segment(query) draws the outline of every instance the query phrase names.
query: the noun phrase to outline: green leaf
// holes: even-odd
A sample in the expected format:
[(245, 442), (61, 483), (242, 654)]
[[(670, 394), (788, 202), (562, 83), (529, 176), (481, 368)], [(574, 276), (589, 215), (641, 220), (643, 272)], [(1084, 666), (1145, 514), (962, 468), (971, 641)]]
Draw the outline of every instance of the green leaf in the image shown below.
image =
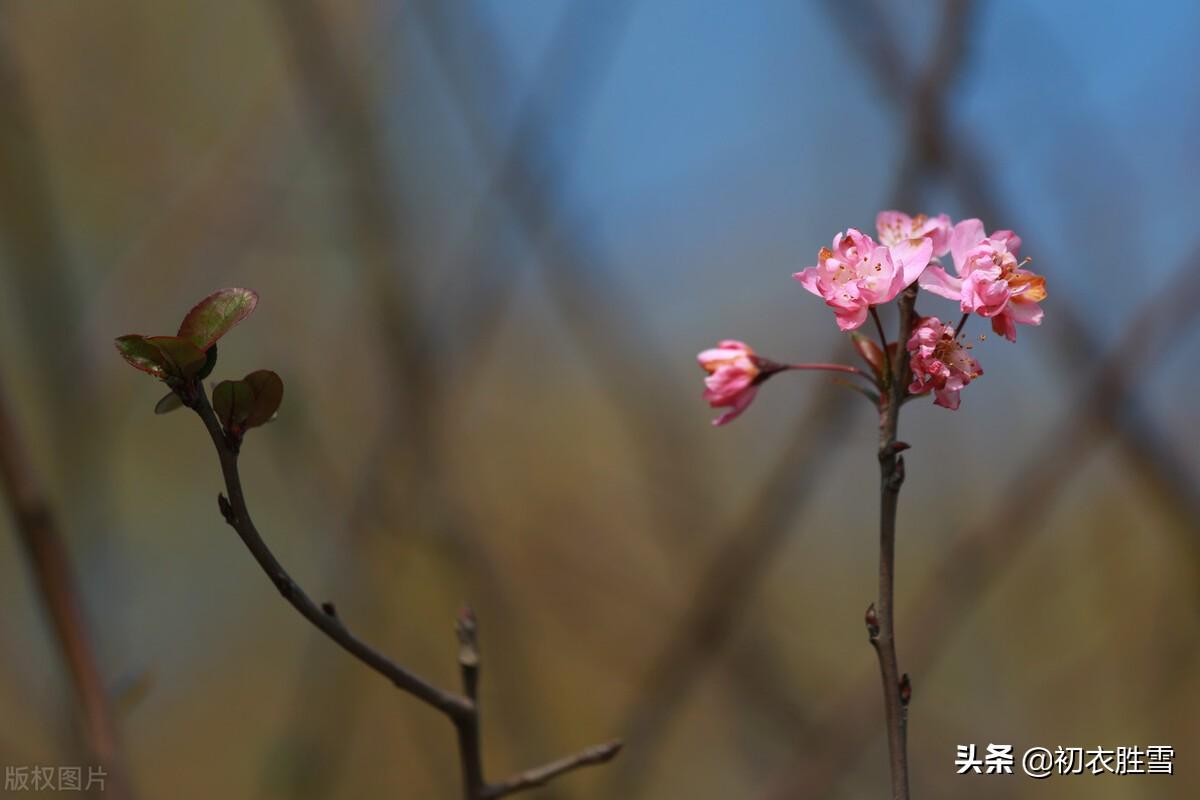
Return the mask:
[(270, 421), (280, 406), (283, 395), (283, 382), (277, 374), (269, 370), (258, 370), (247, 375), (243, 380), (251, 389), (253, 396), (252, 410), (245, 420), (245, 427), (249, 428), (263, 425)]
[(179, 396), (174, 392), (170, 392), (158, 401), (154, 409), (154, 413), (160, 415), (169, 413), (181, 407), (183, 403)]
[(138, 369), (161, 379), (166, 378), (172, 366), (161, 349), (148, 341), (144, 336), (137, 334), (131, 334), (119, 337), (115, 340), (115, 344), (122, 357), (130, 364)]
[(225, 380), (217, 384), (213, 391), (212, 402), (215, 413), (226, 431), (243, 430), (245, 421), (253, 410), (253, 391), (249, 385), (243, 381), (235, 381)]
[(163, 354), (168, 365), (168, 372), (174, 377), (189, 379), (195, 377), (205, 366), (207, 358), (206, 354), (189, 341), (180, 337), (162, 336), (147, 337), (146, 341), (159, 349)]
[(258, 301), (258, 296), (253, 290), (242, 288), (225, 288), (210, 294), (189, 311), (180, 326), (178, 336), (189, 340), (201, 350), (206, 350), (222, 336), (252, 313)]

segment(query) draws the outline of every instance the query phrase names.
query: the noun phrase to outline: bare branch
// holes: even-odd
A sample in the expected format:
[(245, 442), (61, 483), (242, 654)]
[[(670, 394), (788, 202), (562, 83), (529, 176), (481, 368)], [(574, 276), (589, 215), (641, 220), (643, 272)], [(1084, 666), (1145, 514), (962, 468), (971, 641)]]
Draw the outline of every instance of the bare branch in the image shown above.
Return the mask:
[(190, 404), (202, 420), (217, 450), (228, 496), (222, 495), (218, 498), (222, 515), (230, 526), (236, 531), (255, 559), (287, 602), (316, 627), (353, 656), (389, 680), (400, 689), (409, 693), (455, 720), (473, 713), (473, 705), (469, 699), (443, 691), (383, 655), (351, 633), (338, 617), (319, 606), (300, 588), (286, 571), (257, 531), (246, 506), (238, 468), (238, 452), (227, 439), (202, 387), (198, 387)]
[(476, 705), (476, 713), (469, 718), (458, 723), (459, 751), (463, 785), (467, 800), (480, 797), (485, 791), (485, 786), (480, 739), (478, 707), (478, 688), (480, 663), (477, 640), (477, 623), (473, 612), (469, 606), (464, 606), (456, 624), (456, 631), (460, 646), (458, 659), (460, 666), (464, 694)]
[[(505, 789), (512, 781), (490, 787), (484, 779), (480, 745), (477, 693), (479, 662), (474, 615), (467, 608), (460, 617), (457, 628), (460, 645), (459, 661), (466, 696), (444, 691), (387, 657), (353, 634), (342, 621), (331, 603), (316, 604), (282, 566), (256, 529), (248, 511), (238, 469), (239, 441), (233, 441), (223, 431), (202, 385), (194, 381), (179, 390), (180, 396), (202, 419), (217, 452), (228, 496), (220, 495), (217, 499), (222, 516), (237, 533), (259, 565), (286, 601), (319, 630), (359, 661), (392, 682), (397, 687), (439, 711), (456, 726), (465, 800), (477, 800), (502, 796), (518, 789)], [(577, 766), (608, 760), (617, 751), (613, 745), (605, 745), (593, 751), (604, 751), (602, 760), (591, 750), (562, 762), (522, 773), (542, 783)]]
[(544, 785), (555, 777), (579, 768), (606, 763), (615, 757), (622, 747), (622, 742), (615, 740), (605, 744), (594, 746), (546, 765), (523, 772), (488, 788), (483, 797), (488, 799), (499, 798)]

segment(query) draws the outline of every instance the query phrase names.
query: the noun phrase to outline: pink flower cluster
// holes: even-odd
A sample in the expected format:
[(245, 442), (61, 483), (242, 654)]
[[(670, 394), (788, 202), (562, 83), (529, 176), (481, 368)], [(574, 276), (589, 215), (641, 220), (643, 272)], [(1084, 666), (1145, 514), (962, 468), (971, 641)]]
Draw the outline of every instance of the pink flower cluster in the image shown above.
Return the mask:
[[(906, 344), (913, 379), (906, 390), (912, 394), (933, 393), (935, 404), (951, 409), (959, 408), (959, 392), (983, 372), (958, 335), (971, 313), (989, 320), (993, 331), (1015, 343), (1017, 325), (1040, 325), (1044, 314), (1039, 303), (1047, 297), (1044, 278), (1025, 268), (1028, 261), (1017, 261), (1021, 239), (1010, 230), (987, 233), (980, 219), (967, 219), (954, 224), (947, 215), (913, 217), (898, 211), (884, 211), (876, 216), (877, 240), (853, 227), (834, 236), (831, 247), (821, 248), (816, 264), (792, 275), (806, 290), (822, 298), (834, 313), (838, 327), (845, 332), (859, 329), (876, 306), (890, 302), (914, 284), (936, 295), (958, 301), (963, 317), (957, 327), (931, 316), (919, 319)], [(763, 369), (775, 363), (760, 357), (742, 342), (727, 340), (699, 355), (700, 364), (707, 372), (705, 398), (714, 407), (731, 407), (713, 423), (723, 425), (741, 414), (753, 400), (761, 383), (777, 370)], [(869, 360), (881, 398), (886, 392), (889, 379), (880, 363), (884, 352), (876, 347), (879, 358)], [(845, 371), (850, 368), (834, 365), (792, 365), (787, 369), (831, 369)], [(953, 275), (941, 263), (948, 255), (953, 266)]]
[(918, 321), (907, 344), (909, 353), (912, 378), (908, 391), (914, 394), (922, 394), (933, 390), (935, 404), (953, 410), (957, 409), (960, 403), (959, 392), (972, 380), (983, 374), (982, 368), (959, 340), (953, 325), (942, 323), (937, 317), (929, 317)]
[[(807, 290), (821, 297), (834, 311), (840, 329), (853, 331), (864, 323), (870, 308), (890, 301), (914, 282), (932, 293), (960, 301), (961, 310), (991, 319), (993, 330), (1015, 342), (1015, 324), (1039, 325), (1043, 315), (1038, 303), (1046, 297), (1044, 278), (1026, 269), (1016, 260), (1021, 239), (1008, 230), (985, 235), (983, 223), (975, 218), (952, 225), (947, 215), (911, 217), (898, 211), (883, 211), (877, 216), (876, 225), (880, 244), (853, 228), (834, 237), (832, 248), (821, 248), (817, 264), (793, 275)], [(957, 275), (951, 276), (941, 265), (939, 259), (950, 254)]]

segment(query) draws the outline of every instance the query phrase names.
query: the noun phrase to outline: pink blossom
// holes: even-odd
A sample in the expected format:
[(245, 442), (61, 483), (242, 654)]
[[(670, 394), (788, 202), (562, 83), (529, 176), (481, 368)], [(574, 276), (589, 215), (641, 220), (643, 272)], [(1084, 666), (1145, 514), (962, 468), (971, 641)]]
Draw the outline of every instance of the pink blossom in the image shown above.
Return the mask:
[(823, 298), (834, 311), (840, 330), (851, 330), (860, 327), (867, 318), (869, 307), (890, 301), (915, 281), (930, 261), (934, 243), (928, 238), (905, 239), (892, 246), (878, 245), (868, 236), (853, 228), (834, 237), (832, 248), (821, 248), (817, 264), (793, 275), (808, 291)]
[(699, 353), (698, 360), (702, 368), (709, 373), (705, 380), (706, 387), (703, 397), (713, 408), (732, 407), (713, 421), (714, 425), (724, 425), (737, 417), (750, 405), (758, 391), (758, 386), (764, 376), (760, 366), (761, 360), (747, 344), (736, 340), (723, 340), (714, 348)]
[(932, 246), (932, 256), (936, 258), (949, 253), (952, 225), (950, 218), (944, 214), (931, 217), (921, 214), (911, 217), (901, 212), (892, 210), (880, 212), (875, 220), (880, 243), (886, 246), (895, 247), (907, 240), (926, 238), (930, 239)]
[(959, 341), (951, 324), (943, 324), (937, 317), (926, 317), (918, 322), (907, 344), (913, 378), (908, 390), (912, 393), (919, 394), (932, 390), (935, 404), (953, 410), (958, 409), (960, 402), (959, 393), (969, 382), (983, 374), (979, 364)]
[(931, 265), (920, 278), (920, 286), (933, 293), (959, 301), (963, 313), (977, 313), (992, 320), (992, 329), (1012, 341), (1016, 339), (1016, 324), (1040, 325), (1044, 313), (1038, 304), (1047, 296), (1044, 277), (1022, 268), (1016, 257), (1022, 240), (1010, 231), (997, 231), (985, 237), (983, 223), (976, 218), (957, 223), (951, 236), (950, 250), (958, 277), (952, 276), (939, 266)]

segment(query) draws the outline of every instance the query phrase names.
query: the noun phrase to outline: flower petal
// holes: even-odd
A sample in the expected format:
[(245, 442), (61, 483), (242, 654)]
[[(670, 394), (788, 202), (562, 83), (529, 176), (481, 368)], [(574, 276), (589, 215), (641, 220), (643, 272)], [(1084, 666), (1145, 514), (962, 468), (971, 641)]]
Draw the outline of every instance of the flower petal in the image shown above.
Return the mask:
[(982, 221), (976, 218), (961, 221), (955, 226), (951, 236), (950, 249), (956, 271), (960, 276), (964, 276), (963, 268), (969, 251), (985, 238), (984, 227)]
[(963, 281), (959, 278), (949, 275), (941, 266), (931, 265), (920, 275), (919, 284), (921, 288), (930, 292), (949, 299), (960, 300)]
[(889, 248), (893, 262), (898, 272), (903, 273), (903, 284), (901, 289), (906, 288), (916, 281), (929, 264), (932, 256), (933, 244), (931, 240), (927, 238), (916, 240), (909, 239)]

